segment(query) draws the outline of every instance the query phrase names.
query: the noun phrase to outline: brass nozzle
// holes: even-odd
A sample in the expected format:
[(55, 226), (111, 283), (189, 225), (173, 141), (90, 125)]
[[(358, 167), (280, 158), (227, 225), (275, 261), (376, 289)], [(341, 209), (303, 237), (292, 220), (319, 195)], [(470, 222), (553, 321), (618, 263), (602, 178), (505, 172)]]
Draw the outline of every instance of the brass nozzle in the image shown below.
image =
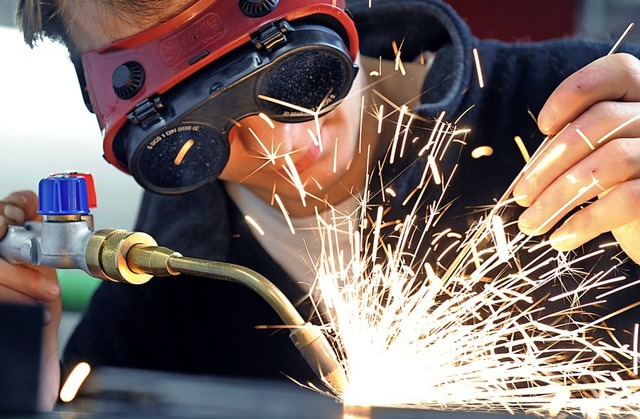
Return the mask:
[(146, 246), (147, 245), (134, 245), (129, 251), (127, 257), (127, 262), (130, 269), (134, 272), (141, 274), (150, 274), (156, 277), (172, 276), (180, 274), (171, 267), (171, 261), (175, 258), (181, 258), (181, 254), (165, 247), (153, 246)]
[(339, 395), (344, 393), (348, 382), (347, 378), (326, 337), (318, 327), (308, 322), (294, 329), (289, 336), (306, 361), (318, 377), (321, 377), (325, 383), (334, 393)]
[(145, 233), (131, 232), (124, 230), (105, 229), (97, 232), (90, 238), (86, 248), (85, 258), (91, 275), (97, 278), (104, 279), (116, 282), (121, 282), (133, 284), (142, 284), (148, 282), (153, 276), (146, 273), (132, 271), (127, 262), (127, 256), (131, 248), (137, 245), (154, 246), (158, 245), (153, 238)]

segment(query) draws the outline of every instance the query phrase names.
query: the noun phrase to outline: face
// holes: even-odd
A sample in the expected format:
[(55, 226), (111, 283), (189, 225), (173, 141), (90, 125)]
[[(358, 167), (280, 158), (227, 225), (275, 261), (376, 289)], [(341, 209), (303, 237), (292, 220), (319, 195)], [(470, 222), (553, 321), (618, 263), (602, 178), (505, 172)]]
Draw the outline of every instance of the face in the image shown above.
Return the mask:
[[(257, 115), (241, 119), (230, 133), (231, 152), (229, 161), (219, 178), (244, 184), (265, 200), (270, 201), (275, 190), (279, 195), (292, 215), (313, 213), (313, 204), (307, 208), (302, 205), (299, 190), (292, 178), (298, 178), (307, 192), (335, 204), (348, 195), (350, 188), (364, 182), (363, 158), (366, 154), (366, 145), (358, 144), (361, 139), (359, 129), (361, 96), (363, 77), (359, 75), (349, 96), (331, 112), (315, 121), (292, 124), (279, 123)], [(101, 48), (115, 41), (135, 34), (151, 27), (175, 15), (191, 4), (194, 0), (175, 0), (162, 2), (162, 14), (151, 13), (142, 20), (132, 17), (131, 13), (115, 13), (110, 7), (95, 0), (81, 2), (83, 7), (75, 7), (80, 2), (71, 2), (63, 14), (69, 27), (70, 36), (80, 53)], [(354, 173), (363, 173), (359, 177)], [(357, 150), (364, 150), (361, 155)]]

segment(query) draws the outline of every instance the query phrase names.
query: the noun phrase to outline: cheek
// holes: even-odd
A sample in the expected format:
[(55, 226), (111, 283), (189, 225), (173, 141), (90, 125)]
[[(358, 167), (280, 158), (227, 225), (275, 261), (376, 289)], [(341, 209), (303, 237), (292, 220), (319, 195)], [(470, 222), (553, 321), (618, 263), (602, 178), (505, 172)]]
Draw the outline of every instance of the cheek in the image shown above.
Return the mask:
[(273, 129), (264, 121), (258, 117), (249, 117), (242, 120), (229, 131), (229, 141), (232, 147), (232, 151), (239, 146), (246, 152), (252, 152), (254, 153), (261, 150), (260, 144), (265, 144), (265, 142), (271, 142), (273, 135)]

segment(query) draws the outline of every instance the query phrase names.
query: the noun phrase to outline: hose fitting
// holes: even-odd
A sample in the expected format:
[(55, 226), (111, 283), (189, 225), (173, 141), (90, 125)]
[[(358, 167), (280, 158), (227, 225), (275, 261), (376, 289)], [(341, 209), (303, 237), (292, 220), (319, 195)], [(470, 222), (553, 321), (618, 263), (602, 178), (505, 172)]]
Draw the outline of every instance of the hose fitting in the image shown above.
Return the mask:
[(127, 258), (128, 253), (132, 247), (136, 245), (153, 246), (157, 245), (156, 241), (150, 236), (144, 233), (113, 229), (104, 229), (95, 233), (89, 240), (86, 247), (86, 262), (89, 274), (97, 278), (118, 282), (128, 283), (138, 285), (148, 282), (153, 276), (151, 273), (143, 272), (139, 270), (135, 271), (130, 268)]

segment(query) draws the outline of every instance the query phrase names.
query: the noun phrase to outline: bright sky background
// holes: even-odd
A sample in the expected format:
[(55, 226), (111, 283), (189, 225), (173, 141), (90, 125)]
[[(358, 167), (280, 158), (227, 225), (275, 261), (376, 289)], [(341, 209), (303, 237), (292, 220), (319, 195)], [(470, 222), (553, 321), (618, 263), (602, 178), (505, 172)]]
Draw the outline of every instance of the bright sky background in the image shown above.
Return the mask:
[(132, 228), (141, 191), (133, 179), (107, 163), (102, 157), (102, 138), (95, 116), (87, 110), (82, 99), (76, 75), (65, 48), (61, 45), (45, 41), (32, 50), (25, 44), (20, 31), (0, 25), (0, 197), (20, 188), (36, 190), (39, 179), (53, 172), (72, 170), (90, 172), (94, 175), (98, 198), (98, 208), (93, 212), (96, 228)]

